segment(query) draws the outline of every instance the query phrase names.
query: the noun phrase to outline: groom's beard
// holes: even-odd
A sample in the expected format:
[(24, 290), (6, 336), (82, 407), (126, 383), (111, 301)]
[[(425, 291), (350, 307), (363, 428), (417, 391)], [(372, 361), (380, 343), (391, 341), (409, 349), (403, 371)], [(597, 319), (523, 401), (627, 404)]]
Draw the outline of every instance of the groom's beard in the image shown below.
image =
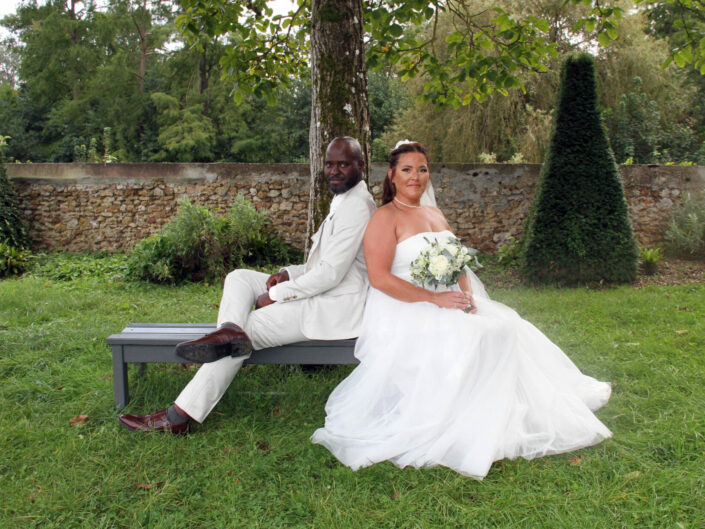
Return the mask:
[(350, 176), (352, 177), (347, 179), (343, 175), (333, 183), (331, 183), (331, 179), (326, 180), (329, 191), (335, 195), (344, 193), (348, 191), (354, 187), (359, 183), (362, 178), (360, 172)]

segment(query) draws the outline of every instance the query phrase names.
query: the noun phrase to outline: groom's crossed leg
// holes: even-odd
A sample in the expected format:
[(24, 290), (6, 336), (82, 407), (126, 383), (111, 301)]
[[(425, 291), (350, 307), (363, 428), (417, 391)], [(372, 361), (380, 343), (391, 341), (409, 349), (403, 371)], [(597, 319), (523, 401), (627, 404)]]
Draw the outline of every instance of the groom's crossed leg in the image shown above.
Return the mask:
[[(229, 321), (241, 327), (249, 337), (255, 350), (297, 342), (307, 339), (300, 330), (299, 316), (301, 300), (287, 303), (275, 303), (254, 311), (250, 311), (256, 299), (266, 291), (267, 274), (250, 270), (234, 270), (226, 278), (217, 322), (219, 326)], [(222, 396), (248, 356), (232, 357), (228, 356), (214, 362), (203, 364), (194, 377), (184, 389), (174, 403), (197, 422), (202, 422)]]
[[(304, 300), (281, 303), (274, 303), (253, 311), (253, 307), (258, 297), (267, 291), (266, 284), (268, 274), (241, 268), (229, 273), (225, 281), (217, 322), (219, 328), (224, 324), (232, 323), (244, 330), (255, 350), (298, 342), (306, 339), (300, 328), (301, 305)], [(146, 416), (122, 415), (119, 420), (123, 426), (133, 430), (159, 430), (182, 434), (187, 431), (189, 418), (202, 422), (221, 398), (249, 355), (241, 356), (226, 356), (215, 361), (203, 364), (177, 398), (174, 407)]]

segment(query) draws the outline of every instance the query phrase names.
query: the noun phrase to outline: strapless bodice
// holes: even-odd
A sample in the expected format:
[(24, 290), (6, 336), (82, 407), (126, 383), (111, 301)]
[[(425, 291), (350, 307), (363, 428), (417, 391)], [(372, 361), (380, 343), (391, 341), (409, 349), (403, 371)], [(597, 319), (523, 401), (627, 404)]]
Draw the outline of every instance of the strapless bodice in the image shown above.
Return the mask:
[(410, 265), (416, 258), (433, 240), (446, 239), (455, 236), (448, 230), (444, 230), (439, 232), (421, 232), (413, 235), (397, 244), (394, 258), (391, 269), (392, 274), (405, 280), (411, 281)]

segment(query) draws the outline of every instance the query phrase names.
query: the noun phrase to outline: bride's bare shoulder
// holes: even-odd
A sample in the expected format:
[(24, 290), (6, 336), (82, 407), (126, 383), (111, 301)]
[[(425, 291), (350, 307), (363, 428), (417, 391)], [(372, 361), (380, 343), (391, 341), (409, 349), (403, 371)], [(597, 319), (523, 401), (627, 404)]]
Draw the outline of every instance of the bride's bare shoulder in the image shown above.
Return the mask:
[(449, 226), (447, 220), (444, 215), (440, 209), (434, 206), (427, 206), (428, 217), (435, 231), (439, 231), (439, 229), (448, 229)]
[(439, 216), (445, 218), (442, 212), (439, 208), (435, 206), (428, 205), (424, 207), (426, 207), (430, 215), (437, 216)]
[(370, 222), (374, 221), (377, 222), (388, 222), (396, 218), (397, 210), (392, 206), (394, 205), (390, 202), (383, 205), (378, 208), (377, 209), (372, 216)]
[(372, 216), (367, 227), (367, 232), (377, 232), (390, 230), (394, 232), (396, 224), (396, 210), (392, 206), (390, 202), (378, 208)]
[(379, 255), (387, 255), (386, 260), (390, 251), (393, 253), (397, 239), (396, 233), (397, 227), (397, 221), (395, 212), (386, 205), (377, 209), (368, 223), (364, 236), (363, 241), (365, 256), (368, 261), (368, 268), (372, 262), (374, 262)]

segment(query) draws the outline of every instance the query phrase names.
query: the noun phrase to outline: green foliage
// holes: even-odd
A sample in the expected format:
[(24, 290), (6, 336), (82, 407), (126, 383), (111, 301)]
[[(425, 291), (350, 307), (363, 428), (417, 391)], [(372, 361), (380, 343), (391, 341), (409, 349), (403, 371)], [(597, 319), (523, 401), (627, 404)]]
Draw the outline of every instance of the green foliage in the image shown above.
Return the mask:
[[(307, 158), (311, 91), (306, 81), (292, 79), (286, 89), (275, 89), (276, 105), (268, 105), (266, 96), (246, 95), (240, 106), (233, 104), (232, 87), (221, 79), (223, 68), (221, 61), (231, 46), (216, 39), (204, 43), (204, 50), (175, 44), (168, 54), (155, 52), (168, 38), (178, 44), (183, 39), (175, 30), (170, 2), (147, 2), (147, 12), (137, 0), (111, 0), (96, 8), (78, 13), (89, 40), (80, 39), (76, 44), (60, 39), (61, 49), (56, 35), (41, 36), (43, 32), (65, 30), (55, 19), (70, 19), (71, 15), (58, 3), (40, 7), (27, 4), (19, 7), (17, 14), (6, 18), (3, 24), (12, 30), (17, 42), (11, 47), (22, 59), (21, 82), (19, 91), (7, 85), (0, 86), (0, 133), (12, 136), (7, 152), (10, 160), (71, 162), (196, 161), (287, 162)], [(81, 54), (82, 64), (90, 59), (91, 65), (75, 84), (76, 90), (65, 90), (73, 75), (70, 71), (54, 70), (47, 77), (41, 65), (54, 68), (56, 57), (70, 65), (64, 47), (73, 47), (70, 51)], [(146, 28), (146, 50), (141, 50), (139, 28)], [(47, 48), (35, 44), (38, 40), (55, 44)], [(145, 70), (142, 75), (138, 67), (143, 57)], [(44, 91), (54, 95), (49, 99)]]
[(215, 215), (209, 208), (192, 204), (188, 199), (181, 200), (177, 216), (158, 233), (139, 242), (128, 258), (128, 275), (135, 278), (160, 283), (174, 283), (186, 280), (193, 281), (221, 279), (230, 270), (242, 266), (261, 266), (275, 264), (283, 264), (300, 259), (300, 253), (284, 244), (280, 237), (273, 232), (265, 215), (259, 212), (239, 194), (229, 212), (226, 216)]
[[(13, 136), (7, 151), (9, 160), (62, 162), (113, 159), (124, 161), (190, 161), (292, 162), (307, 159), (310, 104), (307, 61), (311, 20), (309, 2), (302, 2), (288, 15), (274, 15), (264, 1), (187, 0), (179, 12), (172, 2), (142, 2), (138, 0), (110, 0), (80, 8), (63, 2), (25, 3), (2, 22), (13, 33), (7, 49), (21, 58), (18, 88), (0, 86), (0, 133)], [(370, 36), (368, 85), (373, 159), (383, 160), (398, 137), (411, 137), (426, 142), (437, 161), (474, 161), (480, 152), (495, 152), (501, 162), (521, 151), (526, 161), (542, 162), (550, 128), (550, 105), (544, 94), (552, 94), (557, 84), (558, 62), (554, 55), (599, 38), (610, 40), (616, 33), (611, 21), (620, 11), (593, 7), (582, 2), (545, 0), (529, 5), (506, 0), (473, 2), (446, 0), (422, 3), (387, 0), (365, 3), (365, 17)], [(626, 13), (619, 26), (620, 38), (599, 53), (599, 76), (610, 80), (610, 94), (600, 103), (614, 111), (633, 76), (640, 76), (648, 100), (656, 103), (660, 117), (659, 161), (687, 160), (705, 162), (705, 149), (698, 140), (705, 131), (702, 97), (693, 96), (669, 67), (657, 84), (654, 65), (681, 41), (644, 43), (642, 11)], [(431, 102), (402, 112), (406, 101), (401, 82), (407, 80), (411, 95)], [(676, 12), (671, 9), (655, 27), (669, 36)], [(185, 35), (178, 34), (173, 20), (177, 13)], [(180, 45), (184, 39), (195, 39), (196, 46)], [(400, 125), (386, 138), (394, 119)], [(452, 107), (440, 112), (436, 103)], [(687, 83), (697, 84), (700, 74)]]
[(124, 280), (127, 278), (127, 256), (123, 254), (93, 253), (78, 254), (57, 251), (46, 254), (37, 254), (36, 263), (29, 275), (58, 281), (73, 281), (79, 279)]
[(203, 105), (197, 104), (182, 108), (178, 101), (175, 97), (162, 93), (152, 93), (152, 99), (158, 112), (159, 134), (158, 138), (161, 149), (154, 157), (154, 161), (178, 161), (185, 162), (202, 161), (212, 159), (215, 140), (215, 129), (210, 119), (203, 114)]
[(177, 249), (170, 245), (170, 241), (162, 234), (156, 234), (142, 240), (135, 246), (128, 259), (128, 276), (137, 279), (160, 283), (172, 283), (178, 281), (181, 272), (176, 268), (174, 255)]
[[(642, 80), (636, 76), (633, 80), (633, 88), (631, 92), (622, 95), (613, 117), (614, 125), (610, 127), (613, 131), (611, 144), (616, 160), (620, 162), (630, 159), (631, 163), (644, 164), (656, 162), (656, 156), (660, 148), (660, 115), (655, 101), (649, 100), (647, 95), (642, 90)], [(609, 121), (612, 117), (609, 113), (605, 117)]]
[(694, 199), (688, 192), (683, 199), (681, 203), (674, 207), (673, 216), (665, 235), (666, 239), (669, 243), (669, 250), (678, 255), (691, 258), (705, 258), (705, 195)]
[(24, 219), (21, 213), (16, 193), (7, 176), (5, 167), (2, 164), (2, 156), (0, 156), (0, 243), (5, 243), (17, 248), (24, 248), (29, 245), (29, 241), (25, 224)]
[[(374, 43), (367, 56), (369, 66), (374, 69), (390, 64), (398, 68), (400, 77), (404, 81), (424, 74), (424, 90), (419, 98), (423, 101), (457, 108), (474, 100), (482, 101), (494, 92), (506, 95), (510, 89), (523, 87), (519, 65), (534, 71), (545, 71), (544, 62), (557, 54), (555, 45), (547, 39), (548, 23), (535, 17), (515, 18), (498, 5), (490, 11), (476, 10), (463, 1), (408, 2), (399, 0), (368, 4), (366, 27)], [(441, 15), (452, 14), (456, 29), (445, 36), (444, 42), (440, 42), (435, 31)], [(432, 53), (435, 47), (446, 47), (446, 53), (442, 55)], [(409, 25), (428, 29), (428, 31), (408, 30)]]
[(496, 252), (498, 263), (507, 268), (512, 268), (519, 265), (521, 253), (521, 243), (516, 239), (509, 237), (507, 241), (498, 248)]
[[(16, 13), (3, 19), (3, 25), (12, 31), (17, 41), (15, 48), (21, 57), (20, 89), (15, 99), (18, 106), (4, 109), (1, 122), (7, 124), (15, 139), (8, 154), (18, 160), (69, 162), (74, 160), (74, 146), (78, 146), (78, 154), (88, 156), (91, 139), (95, 138), (95, 157), (100, 159), (101, 153), (115, 151), (121, 160), (147, 159), (145, 152), (153, 151), (157, 136), (154, 132), (155, 112), (144, 92), (158, 89), (162, 67), (169, 54), (157, 53), (173, 32), (170, 2), (143, 2), (136, 0), (112, 0), (98, 7), (93, 3), (48, 2), (40, 5), (33, 1), (19, 6)], [(103, 134), (106, 127), (113, 129), (108, 140), (112, 145), (105, 145)]]
[(697, 152), (700, 147), (693, 126), (693, 117), (678, 115), (665, 117), (662, 112), (671, 112), (675, 110), (664, 105), (659, 110), (659, 104), (644, 92), (641, 78), (635, 77), (632, 81), (632, 90), (628, 93), (622, 94), (616, 109), (605, 109), (604, 116), (611, 135), (611, 145), (617, 161), (627, 164), (636, 163), (640, 164), (661, 163), (671, 164), (675, 161), (697, 158)]
[[(647, 20), (643, 12), (628, 12), (619, 23), (620, 38), (600, 53), (596, 60), (596, 73), (600, 87), (600, 101), (609, 131), (610, 143), (618, 154), (617, 161), (623, 162), (617, 144), (629, 140), (638, 143), (642, 139), (631, 135), (633, 130), (642, 130), (640, 108), (629, 109), (628, 119), (618, 132), (615, 116), (621, 100), (628, 96), (630, 104), (643, 94), (656, 116), (656, 132), (650, 139), (651, 149), (646, 152), (658, 151), (658, 162), (689, 160), (698, 161), (705, 127), (705, 97), (697, 94), (693, 87), (700, 87), (699, 94), (705, 94), (705, 78), (699, 75), (683, 76), (673, 66), (664, 71), (659, 67), (660, 60), (669, 50), (667, 43), (644, 33)], [(498, 162), (510, 160), (516, 153), (521, 153), (525, 162), (542, 163), (549, 145), (553, 107), (560, 77), (561, 61), (552, 59), (546, 63), (547, 71), (524, 79), (526, 94), (514, 89), (506, 96), (497, 93), (488, 96), (483, 103), (473, 102), (459, 109), (441, 108), (431, 104), (417, 104), (400, 113), (389, 133), (382, 138), (386, 147), (391, 147), (400, 138), (410, 137), (423, 142), (429, 149), (434, 162), (470, 162), (479, 160), (480, 153), (496, 153)], [(594, 37), (585, 27), (578, 36), (564, 30), (585, 15), (585, 7), (553, 0), (544, 0), (528, 5), (502, 0), (492, 2), (478, 0), (477, 9), (498, 5), (516, 17), (530, 15), (550, 20), (550, 29), (560, 54), (564, 55)], [(432, 30), (442, 39), (456, 29), (447, 16), (440, 18), (439, 25)], [(406, 84), (412, 97), (418, 99), (425, 91), (423, 79), (413, 79)], [(441, 46), (435, 48), (435, 54), (442, 57), (446, 51)], [(632, 82), (635, 76), (641, 80), (638, 91)]]
[[(425, 84), (422, 100), (440, 105), (458, 106), (483, 99), (495, 92), (506, 94), (513, 88), (523, 89), (523, 71), (544, 71), (546, 62), (558, 54), (546, 19), (524, 13), (516, 16), (496, 4), (484, 10), (465, 0), (436, 0), (430, 1), (383, 0), (365, 3), (365, 32), (370, 36), (366, 62), (373, 71), (390, 66), (396, 69), (402, 81), (422, 76)], [(299, 2), (297, 8), (286, 15), (275, 15), (264, 0), (252, 2), (233, 2), (225, 0), (183, 0), (184, 10), (177, 19), (177, 24), (197, 45), (204, 46), (215, 37), (230, 35), (233, 41), (222, 61), (227, 76), (231, 81), (236, 102), (241, 102), (249, 95), (274, 97), (274, 88), (303, 73), (310, 45), (308, 35), (316, 25), (311, 23), (310, 2)], [(583, 32), (585, 25), (603, 47), (617, 38), (616, 21), (623, 11), (618, 7), (598, 7), (586, 8), (582, 24), (575, 27), (574, 32)], [(435, 31), (441, 15), (453, 15), (456, 29), (442, 38)], [(440, 58), (433, 50), (446, 46), (448, 53)], [(573, 4), (591, 5), (590, 0), (572, 0)]]
[(223, 156), (233, 161), (278, 163), (307, 160), (309, 153), (308, 139), (311, 110), (311, 92), (309, 84), (305, 81), (293, 81), (290, 89), (277, 91), (277, 103), (273, 106), (268, 104), (264, 98), (250, 98), (238, 106), (233, 105), (225, 82), (221, 83), (222, 97), (218, 103), (222, 109), (221, 115), (231, 115), (232, 121), (224, 124), (221, 136)]
[(659, 248), (644, 248), (640, 250), (639, 259), (639, 264), (643, 273), (647, 275), (652, 275), (656, 272), (659, 263), (664, 257), (663, 251)]
[(596, 282), (629, 282), (635, 280), (637, 265), (637, 247), (634, 240), (621, 179), (610, 150), (597, 108), (597, 97), (593, 58), (586, 54), (569, 56), (563, 66), (560, 90), (549, 152), (544, 163), (524, 231), (522, 261), (522, 272), (525, 279), (538, 283), (578, 284)]
[(118, 161), (117, 156), (111, 152), (111, 127), (105, 127), (103, 131), (103, 154), (98, 154), (98, 142), (96, 138), (92, 137), (90, 139), (88, 149), (84, 143), (80, 144), (76, 142), (73, 148), (73, 162), (96, 163), (110, 163)]
[(231, 39), (221, 60), (221, 64), (228, 77), (233, 81), (232, 94), (235, 102), (239, 104), (253, 96), (266, 99), (270, 104), (274, 104), (276, 88), (280, 86), (289, 86), (292, 78), (302, 78), (308, 67), (307, 62), (310, 44), (306, 30), (310, 28), (310, 2), (301, 2), (295, 10), (286, 15), (275, 15), (265, 0), (256, 0), (249, 2), (234, 2), (227, 0), (181, 0), (183, 10), (176, 19), (177, 26), (198, 49), (205, 50), (208, 43), (225, 35)]
[(9, 85), (2, 84), (0, 88), (0, 127), (1, 133), (11, 136), (5, 149), (5, 157), (7, 161), (25, 161), (37, 159), (41, 160), (46, 159), (46, 147), (43, 143), (42, 130), (46, 119), (47, 107), (39, 106), (33, 99), (29, 97), (25, 90), (15, 90)]
[(368, 73), (368, 94), (371, 133), (373, 140), (379, 138), (390, 127), (401, 111), (411, 106), (410, 101), (398, 77), (390, 71), (377, 71)]
[(22, 248), (18, 248), (4, 242), (0, 242), (0, 278), (21, 275), (31, 267), (33, 261), (33, 257), (30, 251)]
[(702, 75), (705, 75), (705, 6), (701, 0), (682, 0), (648, 3), (643, 0), (634, 0), (635, 4), (645, 7), (652, 21), (652, 26), (655, 31), (668, 37), (673, 44), (672, 50), (662, 66), (664, 68), (673, 63), (682, 68), (690, 65)]

